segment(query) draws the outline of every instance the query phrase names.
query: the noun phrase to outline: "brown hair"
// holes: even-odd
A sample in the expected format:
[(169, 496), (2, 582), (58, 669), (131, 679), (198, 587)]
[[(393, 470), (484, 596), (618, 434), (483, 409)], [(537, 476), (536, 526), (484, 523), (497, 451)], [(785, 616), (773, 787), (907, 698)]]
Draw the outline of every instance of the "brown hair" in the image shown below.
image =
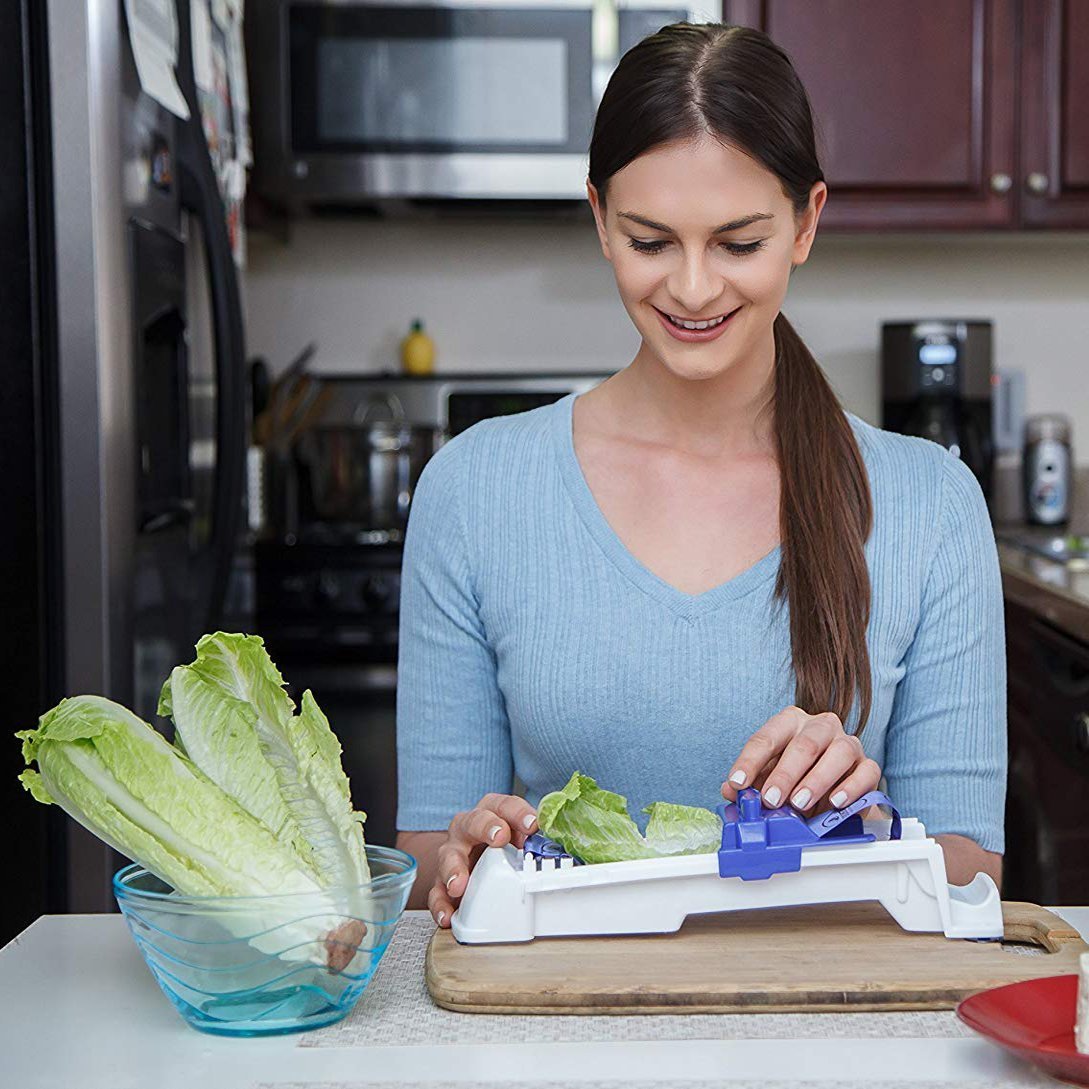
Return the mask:
[[(775, 589), (776, 598), (789, 604), (792, 661), (796, 680), (796, 703), (811, 713), (832, 710), (845, 722), (857, 698), (859, 733), (869, 716), (872, 694), (866, 633), (870, 611), (870, 581), (863, 548), (872, 528), (872, 503), (864, 464), (849, 422), (822, 370), (782, 312), (775, 319), (774, 421), (781, 485), (780, 512), (781, 562)], [(597, 112), (589, 154), (589, 177), (604, 207), (608, 179), (642, 153), (664, 143), (699, 137), (707, 132), (747, 153), (776, 175), (797, 216), (807, 209), (812, 184), (825, 178), (818, 161), (809, 99), (786, 53), (766, 35), (754, 29), (717, 24), (676, 23), (643, 39), (622, 57), (607, 86)]]

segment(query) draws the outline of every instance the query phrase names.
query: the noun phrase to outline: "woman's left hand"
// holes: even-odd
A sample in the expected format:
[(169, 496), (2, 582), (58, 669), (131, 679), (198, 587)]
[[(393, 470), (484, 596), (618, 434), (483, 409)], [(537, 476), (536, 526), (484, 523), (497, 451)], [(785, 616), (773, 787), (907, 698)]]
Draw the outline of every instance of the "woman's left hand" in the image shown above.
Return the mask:
[(878, 763), (866, 757), (859, 739), (845, 732), (838, 716), (831, 712), (809, 715), (799, 707), (791, 706), (776, 714), (754, 733), (743, 748), (722, 786), (722, 796), (729, 801), (735, 801), (739, 789), (755, 785), (759, 789), (765, 806), (776, 808), (788, 802), (798, 810), (816, 812), (830, 805), (842, 808), (878, 786), (882, 773)]

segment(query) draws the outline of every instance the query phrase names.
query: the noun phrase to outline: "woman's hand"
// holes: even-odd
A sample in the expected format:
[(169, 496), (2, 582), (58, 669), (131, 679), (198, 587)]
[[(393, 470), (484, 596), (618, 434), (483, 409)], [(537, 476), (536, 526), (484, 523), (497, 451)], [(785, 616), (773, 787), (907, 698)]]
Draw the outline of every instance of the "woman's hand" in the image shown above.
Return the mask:
[(496, 847), (511, 843), (520, 848), (536, 827), (536, 812), (524, 799), (512, 795), (488, 794), (471, 810), (457, 814), (451, 822), (446, 839), (438, 849), (436, 876), (427, 897), (427, 906), (439, 927), (449, 927), (452, 914), (466, 889), (470, 872), (485, 847)]
[(858, 737), (845, 733), (839, 717), (830, 711), (811, 716), (798, 707), (790, 706), (769, 719), (746, 743), (722, 787), (722, 796), (729, 801), (735, 801), (739, 788), (753, 786), (760, 789), (764, 805), (772, 809), (788, 803), (801, 812), (818, 812), (830, 805), (840, 809), (878, 786), (882, 771), (876, 762), (866, 757)]

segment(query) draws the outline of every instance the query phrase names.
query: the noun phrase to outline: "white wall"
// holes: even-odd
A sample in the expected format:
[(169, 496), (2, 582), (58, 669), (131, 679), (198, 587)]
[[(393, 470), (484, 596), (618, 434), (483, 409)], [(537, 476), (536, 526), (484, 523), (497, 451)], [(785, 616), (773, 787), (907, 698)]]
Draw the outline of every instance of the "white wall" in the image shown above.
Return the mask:
[[(447, 221), (303, 220), (292, 224), (289, 242), (252, 234), (246, 283), (249, 352), (266, 356), (274, 372), (310, 339), (318, 341), (315, 371), (375, 371), (396, 367), (398, 342), (419, 315), (438, 345), (437, 367), (451, 371), (616, 369), (630, 362), (638, 343), (587, 215), (585, 222), (466, 220)], [(809, 262), (795, 273), (784, 310), (823, 365), (848, 408), (874, 423), (879, 419), (878, 326), (885, 320), (948, 316), (991, 319), (995, 325), (995, 366), (1025, 370), (1029, 412), (1064, 411), (1073, 418), (1077, 461), (1089, 464), (1089, 232), (1018, 233), (819, 236)]]

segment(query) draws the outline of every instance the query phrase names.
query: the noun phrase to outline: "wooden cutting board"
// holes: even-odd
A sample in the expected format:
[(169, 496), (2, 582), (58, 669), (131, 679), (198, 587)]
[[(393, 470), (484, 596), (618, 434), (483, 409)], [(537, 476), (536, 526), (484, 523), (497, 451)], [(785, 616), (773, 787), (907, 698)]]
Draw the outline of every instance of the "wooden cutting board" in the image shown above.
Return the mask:
[[(464, 1012), (600, 1014), (949, 1009), (972, 992), (1024, 979), (1077, 972), (1077, 956), (1089, 948), (1075, 930), (1057, 916), (1035, 904), (1003, 903), (1005, 942), (984, 943), (906, 932), (876, 903), (790, 907), (690, 917), (678, 932), (667, 935), (535, 939), (531, 942), (502, 945), (459, 945), (448, 930), (436, 930), (426, 954), (426, 982), (431, 995), (441, 1007)], [(1045, 951), (1035, 956), (1025, 952), (1031, 945)]]

